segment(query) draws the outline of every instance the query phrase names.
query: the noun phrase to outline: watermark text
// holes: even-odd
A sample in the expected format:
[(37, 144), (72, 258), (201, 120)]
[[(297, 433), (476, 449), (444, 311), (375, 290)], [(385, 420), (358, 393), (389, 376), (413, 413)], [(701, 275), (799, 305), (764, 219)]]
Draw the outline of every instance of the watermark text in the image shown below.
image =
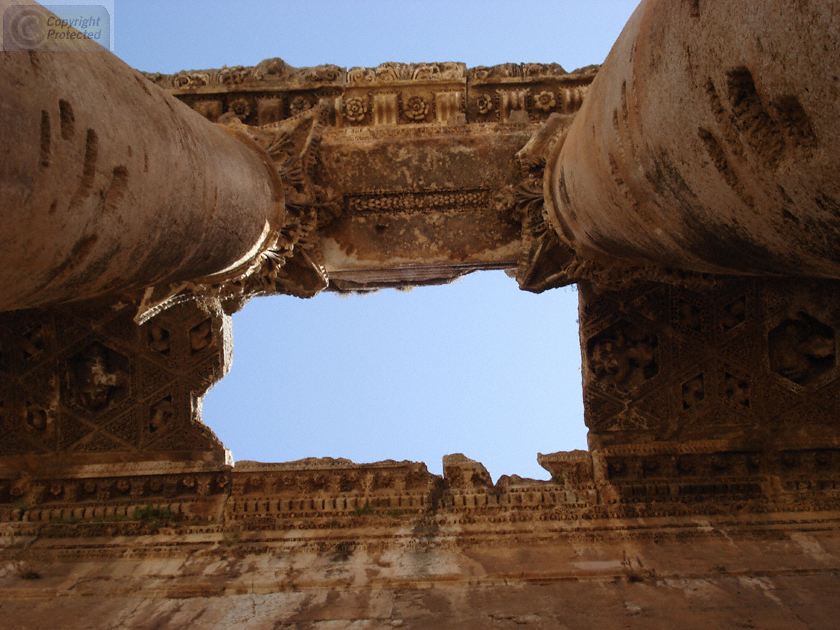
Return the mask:
[(3, 29), (2, 51), (78, 51), (110, 49), (110, 16), (104, 6), (97, 5), (12, 5), (2, 15)]

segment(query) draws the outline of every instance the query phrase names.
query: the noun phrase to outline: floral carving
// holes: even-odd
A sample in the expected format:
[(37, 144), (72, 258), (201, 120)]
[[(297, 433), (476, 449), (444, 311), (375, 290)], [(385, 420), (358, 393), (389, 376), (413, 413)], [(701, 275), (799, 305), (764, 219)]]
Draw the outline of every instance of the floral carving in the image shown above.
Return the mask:
[(398, 73), (398, 69), (403, 69), (404, 64), (383, 64), (375, 69), (375, 79), (379, 81), (396, 81), (400, 79), (400, 73)]
[(464, 64), (455, 62), (410, 64), (393, 62), (386, 62), (374, 68), (355, 67), (350, 69), (347, 75), (347, 81), (353, 83), (367, 81), (375, 81), (386, 82), (402, 80), (429, 81), (446, 80), (459, 80), (464, 78), (465, 69)]
[(493, 109), (493, 102), (492, 98), (486, 95), (482, 95), (477, 98), (478, 112), (483, 115), (490, 113)]
[(20, 346), (23, 351), (25, 358), (29, 358), (44, 350), (46, 346), (47, 337), (47, 333), (43, 325), (39, 325), (21, 335), (20, 340)]
[(549, 111), (556, 106), (556, 101), (554, 93), (550, 91), (542, 91), (535, 97), (535, 104), (536, 108), (545, 111)]
[(557, 63), (548, 64), (532, 63), (526, 63), (528, 64), (523, 64), (522, 69), (523, 76), (527, 77), (550, 76), (561, 76), (566, 74), (566, 71)]
[(724, 377), (723, 398), (731, 404), (749, 408), (750, 406), (750, 399), (749, 386), (748, 382), (726, 372)]
[(347, 80), (352, 83), (356, 82), (371, 81), (375, 80), (376, 76), (374, 69), (361, 67), (353, 67), (348, 71)]
[(444, 79), (457, 80), (463, 78), (464, 74), (464, 70), (461, 64), (454, 62), (442, 62), (444, 63), (424, 64), (419, 64), (413, 72), (412, 79), (417, 80), (425, 80)]
[(170, 353), (170, 338), (169, 331), (158, 325), (153, 323), (149, 325), (148, 332), (148, 346), (167, 357)]
[(167, 396), (159, 401), (150, 408), (151, 415), (149, 423), (149, 432), (154, 433), (168, 422), (174, 416), (174, 410), (171, 396)]
[(346, 100), (344, 104), (344, 112), (347, 119), (353, 122), (360, 122), (364, 119), (367, 112), (367, 106), (360, 97), (353, 97)]
[(430, 107), (423, 98), (418, 96), (415, 96), (408, 99), (405, 110), (405, 115), (409, 120), (417, 122), (425, 120)]
[(240, 65), (232, 67), (223, 66), (219, 71), (217, 79), (219, 83), (223, 85), (234, 84), (241, 84), (248, 76), (251, 72), (251, 68), (246, 68)]
[(188, 88), (205, 86), (209, 84), (209, 78), (207, 74), (203, 73), (185, 73), (183, 74), (178, 74), (172, 78), (172, 83), (175, 88)]
[(741, 296), (733, 302), (724, 307), (722, 315), (720, 320), (721, 326), (726, 333), (745, 321), (746, 317), (746, 296)]
[(251, 69), (254, 79), (259, 81), (269, 77), (279, 79), (288, 77), (291, 73), (291, 68), (286, 62), (279, 58), (266, 59)]
[(239, 98), (234, 100), (229, 103), (229, 111), (234, 113), (238, 117), (245, 118), (249, 115), (251, 110), (250, 105), (247, 100), (243, 98)]
[(209, 346), (213, 342), (212, 323), (209, 318), (190, 329), (189, 334), (191, 351), (194, 353), (199, 351)]
[(45, 431), (51, 422), (51, 414), (43, 406), (27, 401), (25, 408), (25, 419), (28, 425), (38, 431)]
[(310, 82), (330, 82), (339, 80), (344, 71), (343, 69), (331, 64), (326, 64), (304, 69), (300, 69), (303, 71), (305, 81)]
[(292, 114), (295, 115), (307, 110), (311, 108), (311, 104), (302, 96), (296, 96), (291, 102), (289, 106)]

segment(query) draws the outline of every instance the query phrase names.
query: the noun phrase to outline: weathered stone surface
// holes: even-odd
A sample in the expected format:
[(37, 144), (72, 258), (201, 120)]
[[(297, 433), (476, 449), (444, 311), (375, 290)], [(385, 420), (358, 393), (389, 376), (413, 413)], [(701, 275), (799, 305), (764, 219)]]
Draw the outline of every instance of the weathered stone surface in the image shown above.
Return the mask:
[[(12, 259), (4, 309), (129, 291), (122, 299), (10, 312), (0, 316), (0, 611), (10, 627), (124, 628), (382, 628), (835, 627), (840, 568), (840, 439), (837, 432), (839, 307), (836, 280), (744, 278), (743, 274), (837, 275), (834, 138), (837, 106), (830, 78), (836, 35), (827, 25), (827, 3), (673, 3), (645, 0), (631, 20), (576, 118), (596, 68), (568, 73), (555, 64), (512, 64), (468, 69), (461, 63), (383, 64), (376, 68), (292, 68), (277, 58), (246, 67), (146, 76), (195, 110), (191, 111), (103, 52), (72, 68), (47, 52), (2, 56), (0, 80), (18, 84), (0, 110), (11, 132), (2, 193)], [(590, 451), (537, 455), (552, 479), (491, 478), (483, 465), (460, 453), (446, 456), (441, 477), (421, 463), (314, 458), (286, 463), (233, 462), (200, 418), (202, 396), (230, 364), (230, 313), (251, 297), (275, 292), (307, 297), (325, 289), (349, 291), (440, 282), (482, 268), (505, 268), (525, 289), (537, 292), (579, 280), (582, 365)], [(117, 229), (133, 250), (100, 253), (98, 240), (40, 228), (67, 209), (105, 236)], [(142, 229), (161, 231), (159, 220), (176, 226), (150, 248)], [(80, 96), (73, 86), (97, 87), (106, 105)], [(140, 246), (148, 257), (137, 272), (126, 261)], [(54, 186), (82, 178), (63, 198)], [(232, 225), (236, 247), (216, 236)], [(83, 146), (70, 147), (80, 128), (88, 129)], [(141, 209), (131, 224), (123, 209)]]
[(322, 143), (322, 183), (341, 193), (345, 210), (320, 232), (321, 246), (328, 275), (340, 283), (382, 283), (388, 275), (407, 284), (420, 279), (424, 269), (444, 274), (444, 278), (455, 277), (470, 269), (512, 267), (519, 256), (521, 224), (514, 217), (497, 209), (494, 197), (507, 186), (516, 184), (520, 175), (512, 158), (522, 143), (523, 131), (500, 129), (494, 124), (436, 128), (413, 128), (403, 132), (370, 130), (350, 135), (339, 132), (328, 134)]
[[(283, 221), (283, 196), (260, 153), (194, 113), (106, 50), (78, 53), (66, 52), (3, 52), (0, 56), (0, 127), (4, 140), (0, 149), (0, 310), (35, 307), (142, 289), (147, 286), (195, 279), (247, 265), (256, 254), (270, 245)], [(20, 1), (2, 0), (0, 13)]]
[(835, 5), (829, 1), (790, 3), (771, 0), (719, 3), (646, 0), (640, 4), (601, 69), (572, 128), (558, 142), (551, 157), (546, 191), (554, 225), (581, 257), (595, 261), (606, 254), (636, 264), (651, 262), (665, 267), (706, 272), (837, 277), (840, 272), (837, 146), (840, 101), (837, 97), (838, 34), (832, 23)]
[[(58, 519), (0, 524), (5, 545), (0, 552), (0, 598), (6, 622), (18, 627), (47, 628), (60, 615), (66, 628), (162, 628), (166, 627), (297, 628), (360, 627), (506, 628), (672, 627), (677, 623), (693, 627), (832, 628), (837, 611), (835, 593), (840, 559), (836, 504), (831, 510), (748, 513), (731, 508), (718, 513), (711, 504), (661, 501), (658, 511), (645, 515), (617, 504), (597, 510), (545, 500), (550, 482), (497, 484), (495, 505), (452, 502), (458, 488), (445, 486), (421, 514), (364, 504), (364, 509), (324, 511), (310, 505), (266, 516), (264, 489), (252, 485), (257, 477), (295, 492), (294, 485), (276, 483), (284, 474), (298, 480), (298, 497), (318, 495), (308, 485), (321, 474), (359, 475), (420, 471), (423, 466), (402, 461), (359, 466), (345, 461), (312, 460), (280, 465), (244, 464), (229, 500), (249, 504), (250, 520), (240, 517), (226, 521), (162, 508), (98, 513), (98, 518)], [(356, 499), (370, 494), (364, 483), (327, 491)], [(449, 464), (480, 471), (481, 465), (462, 456), (448, 458)]]

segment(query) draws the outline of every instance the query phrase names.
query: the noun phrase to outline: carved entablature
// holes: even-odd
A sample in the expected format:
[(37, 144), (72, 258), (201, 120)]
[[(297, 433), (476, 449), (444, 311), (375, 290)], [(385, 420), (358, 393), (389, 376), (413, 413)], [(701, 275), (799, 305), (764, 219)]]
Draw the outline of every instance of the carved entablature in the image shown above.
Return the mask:
[[(537, 164), (523, 165), (513, 157), (542, 124), (553, 118), (552, 134), (570, 125), (598, 68), (593, 66), (569, 74), (556, 64), (508, 64), (491, 68), (467, 69), (464, 63), (385, 63), (375, 68), (322, 66), (294, 69), (279, 59), (269, 59), (253, 67), (237, 67), (146, 76), (207, 118), (240, 131), (270, 155), (286, 190), (287, 227), (250, 268), (236, 277), (214, 278), (200, 285), (163, 288), (151, 308), (162, 307), (193, 292), (222, 298), (229, 313), (253, 295), (279, 292), (307, 298), (324, 289), (353, 291), (445, 282), (476, 269), (516, 269), (521, 287), (539, 291), (557, 285), (557, 268), (567, 268), (573, 257), (540, 215), (542, 175)], [(290, 142), (308, 127), (311, 143)], [(426, 204), (436, 196), (446, 201), (442, 204)]]
[(340, 127), (485, 122), (535, 123), (544, 120), (552, 113), (572, 114), (578, 110), (598, 67), (590, 66), (568, 74), (559, 64), (513, 64), (469, 69), (461, 62), (415, 63), (384, 63), (375, 68), (355, 67), (348, 69), (327, 65), (310, 68), (293, 68), (280, 59), (266, 59), (256, 66), (179, 72), (173, 75), (146, 72), (146, 77), (161, 87), (170, 91), (213, 122), (229, 122), (235, 119), (252, 126), (262, 126), (292, 117), (321, 105), (328, 109), (331, 123)]
[[(225, 501), (230, 489), (230, 466), (203, 462), (187, 462), (148, 461), (129, 464), (88, 465), (67, 467), (54, 476), (19, 474), (0, 479), (0, 521), (16, 523), (73, 524), (78, 523), (129, 522), (129, 530), (147, 520), (170, 521), (174, 524), (217, 523), (221, 518)], [(83, 529), (79, 535), (90, 535), (90, 529)]]
[(346, 75), (346, 69), (327, 64), (319, 66), (303, 68), (293, 68), (280, 58), (270, 58), (264, 60), (255, 66), (224, 66), (220, 69), (182, 71), (172, 75), (166, 75), (159, 73), (143, 73), (148, 79), (165, 89), (188, 90), (213, 90), (222, 87), (230, 88), (264, 86), (276, 84), (287, 84), (298, 85), (344, 83)]
[(703, 509), (713, 513), (717, 510), (724, 512), (733, 504), (741, 504), (747, 511), (759, 512), (764, 511), (833, 510), (840, 506), (840, 449), (835, 448), (734, 450), (728, 445), (714, 444), (696, 445), (682, 449), (673, 445), (648, 449), (648, 453), (638, 453), (639, 449), (610, 448), (595, 456), (601, 464), (604, 477), (601, 486), (605, 500), (619, 501), (624, 504), (672, 504), (676, 506), (704, 503)]
[(540, 455), (538, 460), (553, 476), (547, 481), (502, 475), (494, 485), (483, 465), (460, 454), (444, 457), (444, 477), (430, 474), (423, 463), (387, 461), (360, 465), (344, 459), (313, 458), (280, 464), (241, 462), (234, 466), (208, 462), (146, 462), (68, 467), (54, 473), (32, 474), (0, 469), (0, 534), (65, 539), (167, 533), (213, 535), (216, 542), (231, 546), (243, 538), (293, 530), (313, 543), (319, 553), (332, 550), (350, 535), (364, 537), (376, 532), (398, 542), (399, 532), (433, 536), (444, 527), (469, 527), (474, 534), (511, 533), (504, 528), (515, 522), (520, 533), (579, 531), (596, 519), (622, 532), (625, 519), (727, 515), (733, 512), (794, 514), (803, 510), (827, 512), (840, 509), (840, 449), (730, 450), (711, 444), (682, 449), (654, 444), (644, 448), (633, 445), (603, 449), (592, 454), (578, 451)]
[(544, 121), (553, 113), (572, 115), (579, 110), (592, 79), (597, 71), (597, 66), (591, 66), (567, 74), (559, 64), (505, 64), (488, 68), (478, 67), (470, 69), (468, 81), (470, 96), (467, 114), (470, 121), (514, 123)]
[[(283, 464), (242, 462), (232, 469), (223, 448), (197, 416), (201, 397), (227, 366), (229, 323), (218, 306), (195, 301), (175, 306), (138, 326), (130, 306), (61, 308), (52, 311), (5, 313), (0, 326), (1, 415), (0, 519), (21, 528), (60, 527), (63, 535), (88, 535), (95, 522), (126, 533), (154, 524), (252, 531), (396, 526), (407, 519), (486, 527), (503, 522), (564, 522), (608, 518), (729, 513), (734, 507), (756, 513), (840, 509), (840, 454), (836, 442), (836, 411), (840, 395), (840, 367), (837, 362), (838, 287), (835, 281), (716, 278), (713, 286), (692, 287), (646, 282), (615, 292), (582, 285), (580, 310), (585, 412), (591, 451), (538, 455), (538, 462), (552, 474), (546, 481), (504, 475), (494, 484), (484, 465), (459, 454), (444, 457), (442, 477), (428, 473), (424, 464), (392, 461), (358, 465), (346, 460), (312, 459)], [(357, 201), (352, 210), (362, 216), (377, 205), (399, 205), (403, 197), (384, 195)], [(423, 203), (434, 208), (439, 197), (431, 196)]]
[(523, 478), (517, 475), (502, 475), (494, 485), (484, 465), (459, 453), (445, 456), (443, 460), (445, 487), (443, 506), (449, 510), (475, 512), (494, 512), (523, 509), (549, 510), (553, 508), (590, 507), (596, 503), (595, 487), (593, 482), (591, 458), (587, 452), (574, 451), (570, 453), (557, 453), (538, 456), (538, 462), (552, 474), (552, 479), (546, 481)]
[(252, 529), (283, 527), (281, 523), (297, 519), (334, 519), (340, 517), (357, 517), (375, 514), (386, 516), (417, 515), (432, 510), (440, 489), (440, 478), (429, 473), (423, 463), (386, 461), (373, 464), (355, 464), (347, 459), (312, 458), (293, 462), (278, 464), (263, 464), (255, 462), (239, 462), (235, 467), (232, 478), (232, 495), (226, 506), (226, 519)]

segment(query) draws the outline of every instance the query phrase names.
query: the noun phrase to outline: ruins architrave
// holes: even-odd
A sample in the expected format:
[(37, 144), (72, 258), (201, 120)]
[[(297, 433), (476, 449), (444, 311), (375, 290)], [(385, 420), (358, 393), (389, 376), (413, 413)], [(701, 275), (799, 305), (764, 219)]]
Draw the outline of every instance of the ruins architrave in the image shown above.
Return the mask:
[[(0, 126), (6, 142), (0, 166), (0, 531), (0, 612), (17, 627), (121, 627), (587, 627), (833, 627), (840, 570), (840, 367), (836, 358), (840, 319), (838, 34), (831, 24), (832, 2), (734, 1), (719, 7), (703, 1), (643, 0), (604, 65), (568, 72), (556, 63), (468, 68), (461, 63), (387, 63), (374, 68), (293, 68), (277, 57), (249, 67), (143, 75), (104, 51), (75, 58), (49, 51), (4, 52), (0, 60)], [(227, 372), (232, 346), (230, 316), (250, 299), (274, 293), (298, 296), (444, 283), (484, 269), (505, 269), (523, 290), (538, 292), (578, 283), (587, 450), (538, 455), (549, 482), (504, 475), (494, 484), (482, 464), (457, 453), (444, 457), (442, 477), (408, 460), (358, 464), (339, 458), (281, 463), (233, 462), (222, 444), (201, 421), (202, 396)]]

